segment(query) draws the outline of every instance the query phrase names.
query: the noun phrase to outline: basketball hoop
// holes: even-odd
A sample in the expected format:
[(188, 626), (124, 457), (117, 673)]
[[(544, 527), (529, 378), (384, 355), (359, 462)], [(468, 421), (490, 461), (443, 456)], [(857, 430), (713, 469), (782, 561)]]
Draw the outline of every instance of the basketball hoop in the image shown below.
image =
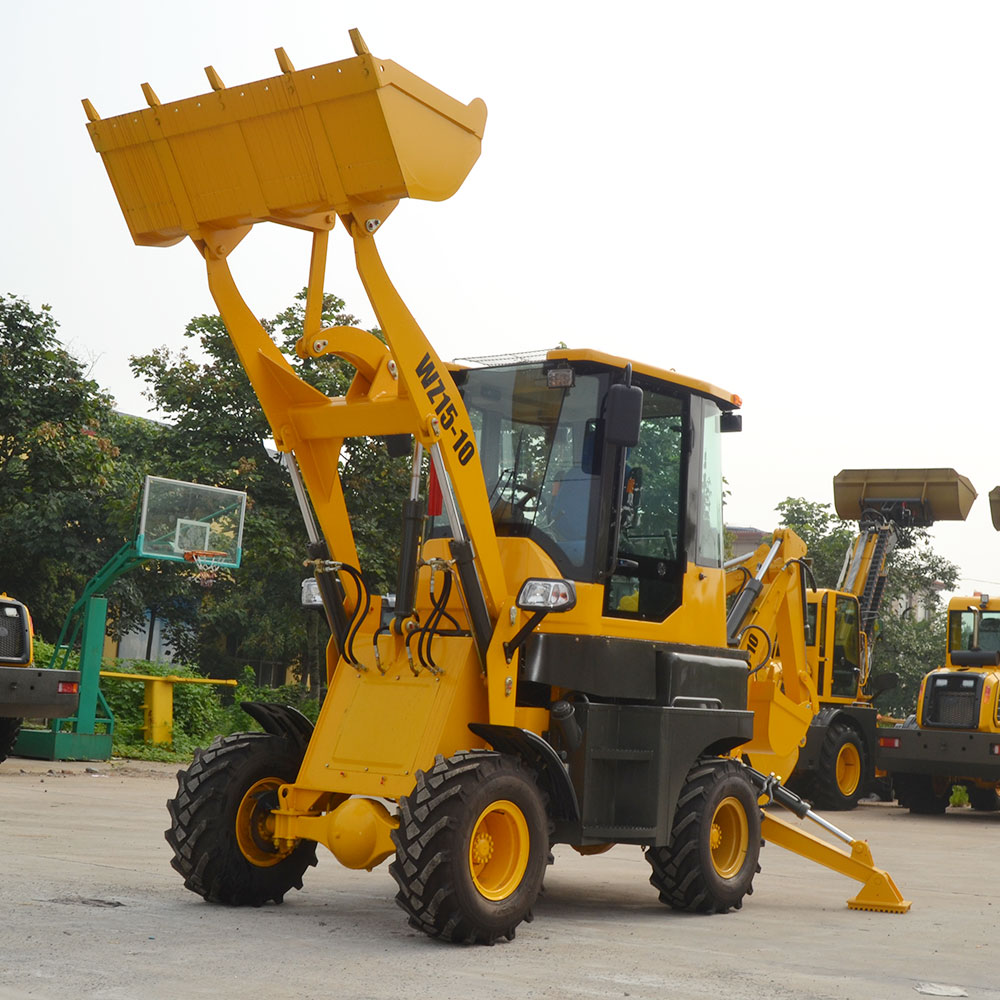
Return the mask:
[(194, 563), (198, 571), (194, 578), (196, 582), (206, 589), (213, 586), (217, 578), (220, 568), (220, 560), (224, 560), (228, 554), (224, 551), (210, 550), (190, 550), (183, 553), (185, 561)]

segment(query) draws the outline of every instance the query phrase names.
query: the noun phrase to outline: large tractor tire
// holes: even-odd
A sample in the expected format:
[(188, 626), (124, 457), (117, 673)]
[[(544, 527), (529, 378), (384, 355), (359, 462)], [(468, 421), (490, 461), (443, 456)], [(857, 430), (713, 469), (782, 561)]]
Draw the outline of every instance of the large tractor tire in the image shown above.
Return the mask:
[(817, 809), (834, 810), (849, 810), (855, 808), (865, 789), (865, 777), (868, 764), (867, 756), (861, 735), (848, 724), (838, 721), (831, 724), (820, 750), (818, 768), (809, 784), (809, 796)]
[(937, 782), (928, 774), (893, 774), (893, 785), (897, 800), (901, 806), (908, 808), (911, 814), (920, 815), (940, 815), (944, 813), (950, 801), (951, 784), (946, 782)]
[(19, 718), (5, 717), (0, 717), (0, 762), (3, 762), (10, 754), (17, 740), (23, 719)]
[(985, 788), (970, 783), (966, 787), (971, 807), (977, 811), (992, 812), (1000, 810), (1000, 796), (995, 785)]
[(473, 750), (446, 759), (439, 755), (432, 769), (417, 772), (414, 790), (399, 800), (399, 827), (391, 835), (397, 849), (390, 871), (399, 886), (396, 901), (409, 916), (410, 925), (429, 935), (453, 942), (492, 944), (500, 938), (513, 939), (517, 925), (532, 918), (532, 908), (539, 893), (549, 856), (549, 824), (544, 798), (531, 772), (515, 757)]
[(707, 758), (699, 761), (688, 775), (676, 807), (670, 845), (647, 848), (646, 857), (652, 868), (650, 883), (659, 890), (660, 900), (675, 909), (693, 912), (722, 913), (741, 907), (744, 896), (752, 893), (752, 879), (760, 869), (758, 862), (761, 840), (761, 816), (755, 791), (739, 763), (733, 760)]
[(272, 843), (273, 817), (270, 811), (278, 806), (278, 787), (296, 779), (302, 754), (283, 737), (260, 733), (247, 733), (217, 738), (208, 749), (198, 750), (191, 765), (178, 773), (178, 794), (166, 803), (172, 824), (164, 834), (174, 853), (171, 864), (184, 878), (185, 887), (213, 903), (259, 906), (270, 901), (281, 903), (287, 890), (301, 888), (303, 871), (316, 863), (316, 843), (304, 840), (288, 850), (280, 850)]

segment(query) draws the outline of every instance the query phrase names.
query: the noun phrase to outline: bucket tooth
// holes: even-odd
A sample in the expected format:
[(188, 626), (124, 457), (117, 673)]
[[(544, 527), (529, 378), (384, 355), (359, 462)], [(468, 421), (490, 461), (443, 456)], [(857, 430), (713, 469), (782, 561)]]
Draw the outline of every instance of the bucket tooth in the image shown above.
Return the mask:
[(142, 83), (141, 87), (145, 98), (149, 107), (154, 108), (159, 107), (161, 102), (149, 83)]
[(225, 86), (221, 78), (213, 66), (210, 65), (205, 67), (205, 72), (210, 85), (215, 92), (220, 91), (225, 89)]
[(295, 73), (295, 68), (283, 47), (276, 47), (275, 52), (279, 66), (283, 73)]
[(359, 56), (371, 54), (358, 28), (353, 28), (348, 30), (355, 54)]

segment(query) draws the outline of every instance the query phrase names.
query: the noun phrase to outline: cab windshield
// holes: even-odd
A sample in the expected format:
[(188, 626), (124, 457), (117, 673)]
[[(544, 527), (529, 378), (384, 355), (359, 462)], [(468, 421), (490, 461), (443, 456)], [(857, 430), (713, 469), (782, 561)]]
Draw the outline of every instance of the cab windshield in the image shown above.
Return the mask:
[[(952, 611), (949, 615), (949, 651), (968, 650), (1000, 651), (1000, 611)], [(976, 635), (976, 620), (978, 616), (978, 635)]]
[(605, 448), (602, 422), (608, 390), (624, 373), (592, 362), (548, 362), (466, 370), (454, 374), (474, 430), (497, 535), (529, 537), (538, 544), (568, 579), (605, 583), (604, 614), (661, 621), (680, 605), (684, 569), (689, 559), (706, 566), (721, 566), (721, 469), (719, 461), (719, 409), (714, 403), (657, 380), (636, 376), (634, 383), (644, 389), (639, 443), (631, 448)]
[(599, 441), (599, 413), (608, 383), (607, 372), (588, 374), (564, 368), (551, 375), (552, 365), (535, 365), (474, 369), (454, 374), (475, 431), (494, 523), (499, 535), (527, 536), (536, 540), (567, 574), (579, 579), (593, 562), (597, 519), (600, 502), (601, 452)]

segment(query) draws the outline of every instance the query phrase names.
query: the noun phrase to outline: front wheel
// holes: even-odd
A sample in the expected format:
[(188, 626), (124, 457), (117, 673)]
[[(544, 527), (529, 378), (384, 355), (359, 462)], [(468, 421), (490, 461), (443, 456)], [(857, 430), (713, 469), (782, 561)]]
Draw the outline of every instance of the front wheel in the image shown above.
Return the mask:
[(23, 719), (19, 718), (5, 717), (0, 717), (0, 762), (3, 762), (10, 754), (17, 740)]
[(755, 792), (741, 765), (734, 760), (707, 758), (699, 761), (687, 776), (675, 812), (670, 845), (647, 848), (646, 857), (652, 869), (650, 883), (658, 889), (661, 901), (676, 909), (695, 912), (722, 913), (741, 907), (744, 896), (751, 893), (753, 876), (759, 871), (761, 816)]
[(446, 759), (439, 756), (432, 769), (417, 772), (414, 790), (399, 800), (399, 827), (391, 835), (398, 851), (389, 870), (400, 888), (395, 900), (410, 917), (410, 924), (432, 936), (455, 942), (491, 944), (501, 938), (513, 939), (518, 923), (531, 917), (531, 909), (539, 893), (549, 854), (548, 820), (544, 800), (531, 772), (516, 758), (493, 753), (467, 752)]
[(178, 773), (178, 795), (166, 803), (172, 824), (164, 835), (175, 853), (170, 865), (184, 877), (184, 886), (209, 901), (232, 905), (259, 906), (270, 901), (281, 903), (287, 890), (301, 888), (304, 869), (316, 863), (316, 843), (305, 840), (286, 850), (275, 847), (272, 810), (278, 807), (278, 788), (296, 779), (302, 756), (286, 738), (261, 733), (246, 733), (217, 738), (208, 749), (196, 751), (192, 765)]

